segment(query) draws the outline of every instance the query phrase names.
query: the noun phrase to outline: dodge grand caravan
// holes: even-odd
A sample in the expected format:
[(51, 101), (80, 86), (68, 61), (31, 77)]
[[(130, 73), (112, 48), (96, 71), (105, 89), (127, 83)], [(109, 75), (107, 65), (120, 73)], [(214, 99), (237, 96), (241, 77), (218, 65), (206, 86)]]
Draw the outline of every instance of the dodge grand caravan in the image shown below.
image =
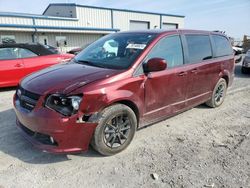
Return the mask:
[(234, 57), (232, 48), (227, 37), (221, 33), (189, 30), (149, 30), (143, 31), (122, 32), (108, 35), (98, 40), (83, 50), (70, 62), (54, 66), (32, 74), (25, 78), (20, 82), (13, 100), (17, 117), (17, 124), (24, 136), (36, 146), (44, 151), (58, 153), (78, 152), (87, 150), (90, 144), (100, 153), (104, 155), (113, 155), (125, 149), (131, 142), (137, 129), (141, 127), (164, 119), (203, 103), (211, 107), (218, 107), (223, 103), (227, 89), (232, 84), (234, 68)]

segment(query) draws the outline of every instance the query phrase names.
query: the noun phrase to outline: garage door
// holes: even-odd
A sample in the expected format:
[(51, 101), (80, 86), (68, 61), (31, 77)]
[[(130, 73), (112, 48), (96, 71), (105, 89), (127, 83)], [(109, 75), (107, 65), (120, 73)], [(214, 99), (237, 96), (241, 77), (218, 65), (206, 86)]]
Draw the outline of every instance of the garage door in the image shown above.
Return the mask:
[(168, 23), (163, 23), (162, 25), (162, 29), (177, 29), (178, 28), (178, 24)]
[(149, 26), (149, 22), (139, 21), (130, 21), (130, 30), (143, 30), (151, 28)]

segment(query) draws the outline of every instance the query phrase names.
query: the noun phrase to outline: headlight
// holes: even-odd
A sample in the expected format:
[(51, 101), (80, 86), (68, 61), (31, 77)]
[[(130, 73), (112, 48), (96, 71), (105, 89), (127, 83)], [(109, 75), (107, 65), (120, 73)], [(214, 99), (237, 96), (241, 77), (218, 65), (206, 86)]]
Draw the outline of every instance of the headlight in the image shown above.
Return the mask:
[(82, 98), (82, 96), (66, 96), (57, 94), (53, 94), (49, 96), (46, 101), (45, 106), (58, 112), (66, 116), (70, 116), (76, 113), (79, 109)]
[(77, 111), (79, 109), (80, 103), (82, 99), (81, 97), (77, 96), (72, 96), (68, 98), (71, 99), (71, 104), (75, 111), (76, 110)]

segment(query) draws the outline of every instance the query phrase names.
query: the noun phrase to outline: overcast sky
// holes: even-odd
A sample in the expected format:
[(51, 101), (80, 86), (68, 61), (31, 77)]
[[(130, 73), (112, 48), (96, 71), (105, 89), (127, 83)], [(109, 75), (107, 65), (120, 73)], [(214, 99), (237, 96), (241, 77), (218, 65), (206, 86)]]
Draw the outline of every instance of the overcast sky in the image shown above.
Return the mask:
[(37, 14), (41, 14), (50, 3), (73, 3), (85, 5), (89, 5), (106, 7), (126, 9), (146, 11), (161, 13), (177, 14), (186, 16), (185, 19), (185, 28), (193, 29), (214, 30), (220, 30), (225, 31), (230, 36), (242, 39), (244, 34), (250, 35), (250, 0), (187, 0), (0, 0), (0, 12), (17, 12)]

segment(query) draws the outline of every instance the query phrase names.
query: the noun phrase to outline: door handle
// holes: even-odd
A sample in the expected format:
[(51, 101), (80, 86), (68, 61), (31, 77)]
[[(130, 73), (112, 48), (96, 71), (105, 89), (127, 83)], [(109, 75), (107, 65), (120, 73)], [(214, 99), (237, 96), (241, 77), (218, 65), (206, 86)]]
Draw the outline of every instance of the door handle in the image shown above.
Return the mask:
[(191, 73), (197, 73), (198, 69), (197, 71), (197, 68), (193, 69), (192, 68)]
[(18, 63), (13, 66), (17, 67), (21, 67), (25, 66), (21, 63)]
[(177, 75), (179, 76), (183, 76), (187, 75), (187, 72), (183, 72), (185, 71), (181, 72)]

